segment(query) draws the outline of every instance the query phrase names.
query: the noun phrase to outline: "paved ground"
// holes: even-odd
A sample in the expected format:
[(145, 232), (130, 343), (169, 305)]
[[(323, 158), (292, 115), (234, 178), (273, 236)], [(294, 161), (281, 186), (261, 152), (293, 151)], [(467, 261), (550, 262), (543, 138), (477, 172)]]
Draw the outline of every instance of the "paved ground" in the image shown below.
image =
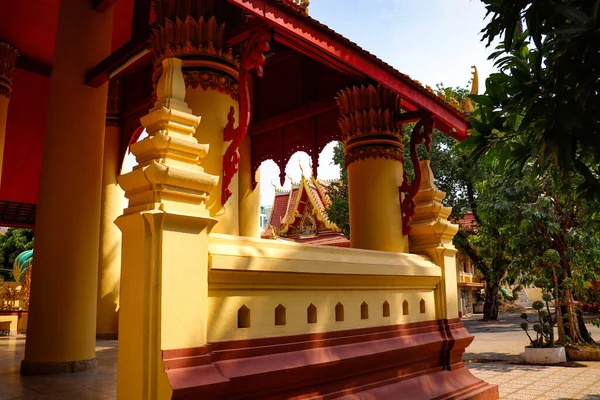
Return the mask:
[[(480, 321), (481, 315), (463, 319), (466, 328), (476, 337), (468, 348), (463, 358), (474, 375), (490, 383), (499, 384), (501, 399), (531, 399), (546, 400), (554, 399), (569, 400), (573, 399), (600, 400), (600, 362), (578, 362), (576, 367), (551, 367), (522, 365), (522, 354), (529, 341), (519, 325), (522, 321), (518, 314), (502, 314), (497, 321), (489, 322)], [(596, 340), (600, 340), (600, 330), (589, 325), (590, 332)]]
[[(499, 385), (502, 399), (572, 400), (570, 399), (600, 400), (600, 363), (580, 363), (580, 367), (551, 367), (522, 365), (520, 355), (528, 342), (525, 335), (519, 327), (520, 320), (518, 315), (501, 315), (497, 322), (479, 322), (480, 316), (464, 318), (465, 325), (476, 338), (464, 356), (467, 366), (476, 376), (490, 383)], [(47, 376), (26, 377), (19, 375), (19, 366), (24, 350), (24, 336), (17, 337), (0, 337), (0, 400), (116, 400), (116, 371), (117, 341), (97, 341), (98, 368), (93, 371), (71, 374)], [(591, 328), (592, 335), (600, 340), (600, 329)]]

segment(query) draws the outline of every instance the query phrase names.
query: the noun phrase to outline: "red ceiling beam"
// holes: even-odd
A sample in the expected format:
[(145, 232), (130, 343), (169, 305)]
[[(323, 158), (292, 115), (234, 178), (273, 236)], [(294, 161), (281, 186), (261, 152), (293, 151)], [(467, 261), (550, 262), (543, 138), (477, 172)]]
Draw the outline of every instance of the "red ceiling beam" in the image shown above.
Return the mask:
[(51, 65), (41, 61), (22, 55), (18, 55), (16, 63), (16, 68), (37, 74), (42, 76), (49, 77), (51, 76), (52, 69)]
[[(118, 77), (124, 73), (139, 66), (150, 62), (152, 56), (151, 45), (151, 33), (149, 24), (150, 18), (150, 0), (134, 0), (134, 8), (131, 26), (131, 36), (130, 40), (86, 73), (85, 82), (88, 85), (96, 88), (107, 82), (110, 79)], [(109, 2), (115, 0), (95, 0), (96, 3)]]
[(285, 112), (269, 118), (254, 122), (250, 126), (248, 130), (248, 135), (253, 136), (289, 125), (301, 120), (315, 116), (329, 111), (338, 107), (334, 98), (325, 98), (304, 105), (287, 112)]
[(455, 137), (465, 139), (468, 126), (468, 121), (447, 105), (443, 104), (434, 96), (417, 87), (396, 71), (365, 51), (361, 50), (344, 38), (319, 26), (290, 9), (271, 0), (227, 0), (231, 3), (254, 15), (267, 21), (271, 25), (277, 28), (277, 33), (289, 42), (293, 42), (297, 47), (303, 49), (303, 53), (317, 60), (321, 59), (339, 65), (339, 69), (344, 68), (352, 68), (358, 76), (364, 75), (388, 87), (401, 95), (403, 99), (435, 116), (437, 128)]
[(117, 0), (93, 0), (93, 4), (92, 6), (95, 11), (102, 13), (106, 11), (115, 4), (116, 4)]
[(122, 46), (86, 73), (85, 80), (85, 84), (95, 88), (99, 87), (110, 79), (117, 77), (129, 67), (137, 66), (149, 62), (152, 56), (150, 38), (139, 40), (131, 40)]

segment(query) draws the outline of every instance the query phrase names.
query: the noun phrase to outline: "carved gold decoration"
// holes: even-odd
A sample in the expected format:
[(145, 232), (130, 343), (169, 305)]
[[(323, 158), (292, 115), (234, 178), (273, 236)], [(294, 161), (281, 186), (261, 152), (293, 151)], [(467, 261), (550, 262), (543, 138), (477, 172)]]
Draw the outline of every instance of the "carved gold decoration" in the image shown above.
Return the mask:
[(114, 126), (120, 124), (120, 119), (122, 100), (122, 81), (118, 80), (110, 80), (108, 87), (107, 101), (106, 116), (106, 126)]
[(194, 89), (200, 87), (205, 90), (216, 90), (222, 93), (227, 94), (236, 100), (239, 98), (239, 83), (230, 77), (210, 71), (188, 71), (184, 72), (185, 87), (191, 87)]
[(338, 122), (342, 130), (342, 141), (346, 144), (356, 139), (375, 135), (380, 136), (388, 136), (401, 142), (402, 136), (402, 130), (394, 121), (394, 115), (401, 113), (400, 103), (402, 99), (395, 93), (380, 85), (376, 86), (370, 85), (366, 86), (362, 85), (359, 87), (355, 86), (340, 92), (337, 99), (342, 115)]
[(0, 42), (0, 95), (9, 98), (12, 91), (13, 76), (15, 71), (16, 59), (18, 55), (18, 50), (9, 44), (4, 42)]
[(404, 162), (404, 158), (403, 147), (394, 147), (383, 145), (375, 145), (373, 146), (361, 147), (353, 149), (353, 150), (345, 154), (345, 164), (346, 168), (353, 162), (370, 158), (382, 158), (395, 160), (400, 162)]
[[(470, 95), (474, 95), (478, 94), (478, 74), (476, 66), (472, 66), (472, 84), (470, 92)], [(465, 98), (463, 101), (463, 107), (465, 112), (470, 113), (474, 112), (475, 111), (475, 107), (473, 101), (469, 98)]]
[(342, 115), (338, 122), (342, 130), (342, 140), (345, 146), (345, 152), (346, 166), (355, 161), (370, 158), (385, 158), (403, 161), (402, 142), (402, 128), (394, 122), (395, 116), (401, 113), (400, 103), (401, 99), (399, 95), (380, 85), (376, 86), (371, 85), (363, 86), (354, 87), (341, 91), (337, 99)]
[(289, 0), (293, 3), (299, 8), (305, 12), (308, 16), (308, 8), (310, 4), (310, 1), (308, 0)]
[(202, 56), (218, 60), (238, 69), (239, 63), (232, 51), (231, 47), (227, 46), (224, 38), (225, 24), (219, 24), (214, 16), (210, 17), (206, 22), (204, 15), (196, 19), (188, 15), (183, 21), (176, 17), (174, 21), (169, 18), (165, 18), (163, 23), (159, 23), (153, 31), (154, 37), (153, 44), (155, 52), (155, 68), (159, 67), (163, 59), (173, 57), (185, 58), (187, 56)]

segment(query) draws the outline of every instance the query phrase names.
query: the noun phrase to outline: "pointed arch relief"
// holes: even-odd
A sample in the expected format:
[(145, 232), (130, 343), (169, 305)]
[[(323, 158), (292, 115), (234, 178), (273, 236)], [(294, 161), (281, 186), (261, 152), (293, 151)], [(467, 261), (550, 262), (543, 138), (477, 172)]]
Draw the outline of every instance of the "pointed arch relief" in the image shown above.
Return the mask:
[(383, 302), (382, 309), (382, 313), (383, 317), (390, 317), (390, 306), (387, 300)]
[(315, 305), (311, 303), (308, 307), (307, 310), (307, 323), (311, 324), (316, 323), (317, 323), (317, 309)]
[(250, 328), (251, 324), (251, 314), (250, 310), (246, 305), (242, 305), (238, 310), (238, 328)]
[(402, 304), (403, 315), (409, 315), (409, 304), (407, 300), (404, 300)]
[(369, 314), (368, 305), (365, 301), (361, 305), (361, 319), (367, 319), (369, 318)]
[(337, 322), (341, 322), (344, 321), (344, 307), (339, 301), (335, 307), (335, 318)]
[(275, 325), (281, 326), (286, 325), (286, 308), (281, 304), (280, 304), (276, 307), (275, 312)]
[(424, 314), (425, 312), (426, 314), (426, 304), (424, 299), (421, 299), (420, 302), (420, 313)]

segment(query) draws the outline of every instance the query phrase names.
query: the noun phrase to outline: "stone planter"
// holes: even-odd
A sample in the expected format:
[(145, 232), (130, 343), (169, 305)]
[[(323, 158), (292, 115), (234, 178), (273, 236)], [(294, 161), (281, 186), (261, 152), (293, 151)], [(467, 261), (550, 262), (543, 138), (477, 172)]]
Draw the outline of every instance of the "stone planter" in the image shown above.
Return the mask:
[(478, 314), (483, 313), (484, 307), (484, 302), (478, 302), (474, 304), (473, 305), (473, 312), (474, 314)]
[(524, 358), (525, 362), (532, 364), (548, 365), (561, 363), (566, 361), (566, 354), (565, 347), (544, 348), (540, 348), (526, 347), (525, 349)]
[(568, 347), (566, 351), (569, 360), (574, 361), (600, 361), (600, 351), (598, 350), (582, 348)]

